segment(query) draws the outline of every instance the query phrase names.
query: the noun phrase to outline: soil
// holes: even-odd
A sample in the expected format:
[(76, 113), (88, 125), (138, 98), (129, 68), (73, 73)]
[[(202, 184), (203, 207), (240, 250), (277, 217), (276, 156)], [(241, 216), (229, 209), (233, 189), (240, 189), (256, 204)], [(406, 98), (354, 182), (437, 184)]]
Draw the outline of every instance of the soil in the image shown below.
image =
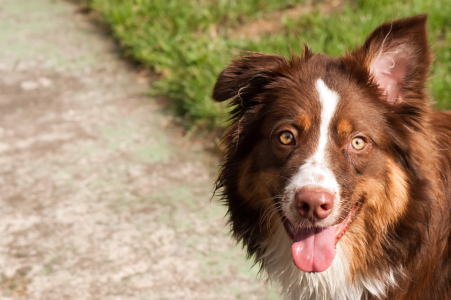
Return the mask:
[(341, 0), (306, 0), (306, 1), (283, 10), (276, 11), (266, 14), (254, 21), (246, 23), (236, 28), (232, 28), (227, 31), (227, 36), (233, 39), (259, 40), (262, 35), (278, 32), (282, 30), (284, 26), (284, 19), (298, 20), (300, 18), (304, 15), (318, 10), (323, 13), (330, 13), (333, 11), (339, 10), (347, 1)]
[(215, 199), (210, 201), (218, 162), (215, 156), (204, 150), (204, 144), (186, 137), (160, 103), (145, 95), (153, 81), (120, 58), (118, 48), (109, 36), (91, 24), (75, 5), (63, 1), (41, 0), (2, 0), (0, 4), (0, 225), (0, 299), (197, 299), (276, 299), (275, 292), (256, 277), (257, 270), (247, 262), (241, 249), (231, 240), (224, 219), (225, 209)]

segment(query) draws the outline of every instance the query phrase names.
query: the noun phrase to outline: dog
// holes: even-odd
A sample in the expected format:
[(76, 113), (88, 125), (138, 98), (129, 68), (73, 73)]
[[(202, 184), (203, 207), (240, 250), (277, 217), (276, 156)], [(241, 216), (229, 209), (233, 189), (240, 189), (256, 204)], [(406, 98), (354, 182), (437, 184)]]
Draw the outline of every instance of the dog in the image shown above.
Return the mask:
[(427, 15), (419, 15), (382, 24), (369, 35), (363, 45), (337, 58), (312, 53), (305, 44), (300, 57), (292, 53), (290, 59), (275, 55), (249, 53), (232, 61), (219, 75), (213, 90), (213, 99), (219, 102), (230, 100), (230, 124), (221, 141), (225, 153), (215, 186), (228, 208), (227, 214), (233, 237), (244, 244), (249, 257), (259, 263), (271, 282), (277, 282), (285, 299), (451, 299), (451, 237), (450, 233), (451, 179), (451, 113), (433, 110), (425, 85), (432, 59), (426, 28)]

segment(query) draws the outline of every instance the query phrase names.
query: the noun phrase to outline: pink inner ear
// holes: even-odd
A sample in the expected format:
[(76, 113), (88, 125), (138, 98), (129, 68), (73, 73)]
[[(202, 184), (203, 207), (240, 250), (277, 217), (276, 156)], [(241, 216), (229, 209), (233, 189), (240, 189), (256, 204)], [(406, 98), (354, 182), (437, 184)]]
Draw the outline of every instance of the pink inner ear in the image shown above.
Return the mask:
[(407, 55), (401, 50), (394, 52), (387, 52), (379, 55), (371, 62), (370, 71), (374, 76), (378, 86), (383, 93), (387, 98), (388, 103), (393, 105), (402, 100), (401, 90), (403, 86), (408, 62)]

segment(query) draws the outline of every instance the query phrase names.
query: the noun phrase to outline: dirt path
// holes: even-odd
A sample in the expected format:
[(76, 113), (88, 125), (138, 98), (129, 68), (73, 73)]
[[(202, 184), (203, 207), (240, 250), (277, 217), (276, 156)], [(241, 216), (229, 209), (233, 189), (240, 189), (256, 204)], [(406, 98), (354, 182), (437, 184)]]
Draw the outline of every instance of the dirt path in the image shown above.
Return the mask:
[(0, 0), (0, 282), (0, 299), (197, 299), (275, 299), (274, 294), (254, 278), (256, 271), (250, 270), (239, 248), (234, 248), (223, 222), (224, 208), (209, 203), (216, 161), (199, 146), (182, 136), (179, 129), (168, 126), (170, 119), (153, 100), (142, 95), (148, 90), (148, 80), (140, 76), (125, 63), (119, 60), (116, 48), (109, 37), (103, 35), (93, 27), (66, 2), (47, 0)]
[(284, 27), (284, 19), (287, 18), (296, 21), (302, 16), (313, 12), (317, 10), (321, 11), (323, 13), (329, 13), (342, 7), (348, 0), (305, 0), (304, 2), (283, 10), (275, 11), (268, 13), (256, 20), (228, 30), (227, 34), (230, 38), (237, 39), (241, 38), (242, 39), (259, 40), (261, 36), (269, 33), (280, 32)]

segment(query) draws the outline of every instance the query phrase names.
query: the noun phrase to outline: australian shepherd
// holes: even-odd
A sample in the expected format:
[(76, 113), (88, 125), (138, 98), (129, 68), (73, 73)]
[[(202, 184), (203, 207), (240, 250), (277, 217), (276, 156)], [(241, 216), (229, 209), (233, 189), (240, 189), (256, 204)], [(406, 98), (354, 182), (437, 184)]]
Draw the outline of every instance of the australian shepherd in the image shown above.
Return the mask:
[(222, 191), (234, 237), (243, 243), (249, 255), (259, 263), (270, 280), (279, 284), (286, 299), (438, 299), (451, 299), (451, 252), (450, 217), (451, 195), (451, 114), (434, 110), (429, 100), (425, 86), (432, 58), (426, 30), (426, 14), (383, 24), (373, 31), (362, 46), (337, 58), (312, 53), (305, 45), (301, 57), (292, 54), (290, 60), (280, 56), (255, 53), (236, 59), (219, 74), (212, 96), (217, 101), (231, 100), (231, 124), (223, 138), (224, 156), (216, 187)]

